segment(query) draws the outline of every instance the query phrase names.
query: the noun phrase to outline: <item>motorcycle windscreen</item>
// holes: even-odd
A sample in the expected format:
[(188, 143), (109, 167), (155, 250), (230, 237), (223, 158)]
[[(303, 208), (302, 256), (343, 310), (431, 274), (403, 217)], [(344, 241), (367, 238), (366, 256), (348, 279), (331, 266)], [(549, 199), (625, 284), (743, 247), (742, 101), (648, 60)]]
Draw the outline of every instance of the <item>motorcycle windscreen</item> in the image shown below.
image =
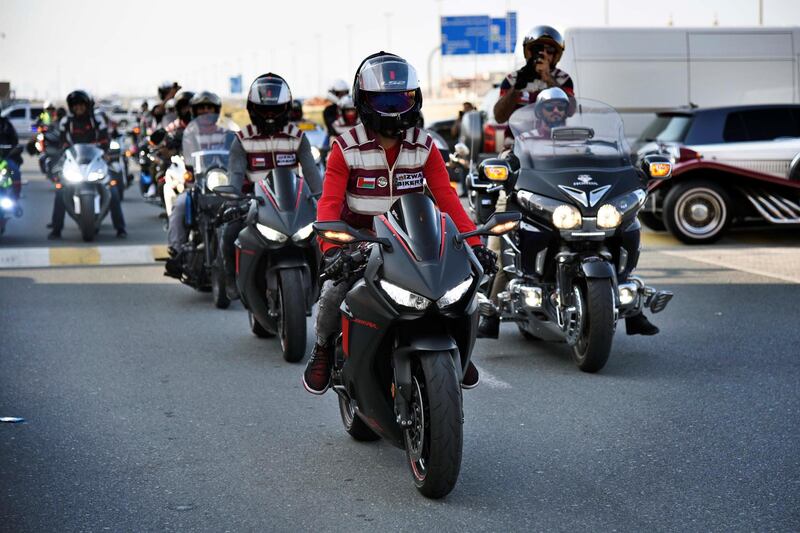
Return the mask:
[(302, 182), (295, 173), (293, 169), (288, 167), (280, 167), (272, 170), (268, 175), (266, 179), (279, 211), (284, 212), (294, 210), (298, 203), (299, 188)]
[(515, 138), (514, 153), (519, 159), (522, 168), (532, 168), (543, 170), (578, 168), (587, 166), (602, 167), (612, 167), (630, 165), (630, 147), (625, 137), (623, 121), (614, 108), (602, 102), (588, 99), (577, 99), (573, 115), (563, 111), (555, 105), (548, 107), (531, 104), (514, 111), (508, 122)]
[(235, 136), (235, 132), (239, 130), (238, 126), (230, 120), (217, 114), (210, 113), (197, 117), (188, 124), (183, 133), (182, 140), (182, 153), (189, 161), (193, 153), (204, 151), (229, 151)]
[(103, 151), (96, 146), (91, 144), (75, 144), (67, 150), (70, 152), (73, 159), (78, 165), (87, 165), (103, 155)]
[(402, 236), (418, 261), (422, 262), (439, 260), (442, 246), (442, 223), (441, 214), (431, 199), (422, 192), (402, 195), (390, 208), (389, 213), (393, 220), (405, 235)]

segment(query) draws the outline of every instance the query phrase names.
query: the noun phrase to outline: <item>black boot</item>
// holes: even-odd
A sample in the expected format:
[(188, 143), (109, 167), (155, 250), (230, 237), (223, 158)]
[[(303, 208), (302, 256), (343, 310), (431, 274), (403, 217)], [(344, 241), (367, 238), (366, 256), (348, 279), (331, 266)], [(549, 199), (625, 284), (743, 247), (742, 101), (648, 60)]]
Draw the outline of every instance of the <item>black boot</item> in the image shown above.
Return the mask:
[(652, 324), (645, 316), (643, 312), (639, 313), (639, 314), (626, 318), (626, 333), (629, 335), (636, 335), (638, 334), (648, 336), (659, 333), (659, 328)]
[(499, 336), (500, 317), (496, 315), (482, 317), (478, 327), (477, 338), (488, 338), (497, 339)]
[(236, 300), (240, 298), (240, 296), (236, 282), (235, 274), (232, 276), (225, 272), (225, 289), (226, 295), (229, 300)]
[(471, 389), (476, 388), (480, 381), (480, 378), (478, 370), (476, 366), (470, 361), (461, 383), (462, 389)]
[(330, 386), (331, 380), (332, 354), (332, 346), (330, 343), (326, 345), (315, 344), (303, 375), (303, 384), (305, 389), (309, 392), (316, 395), (324, 394)]

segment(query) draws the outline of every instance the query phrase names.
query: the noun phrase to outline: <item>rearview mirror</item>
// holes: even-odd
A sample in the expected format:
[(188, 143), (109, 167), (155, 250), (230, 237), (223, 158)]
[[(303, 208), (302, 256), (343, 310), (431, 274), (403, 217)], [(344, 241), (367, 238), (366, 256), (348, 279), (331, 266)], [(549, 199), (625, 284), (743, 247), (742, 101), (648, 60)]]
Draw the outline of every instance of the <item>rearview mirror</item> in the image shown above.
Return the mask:
[(473, 236), (479, 235), (490, 236), (488, 235), (498, 236), (513, 230), (517, 228), (522, 217), (519, 212), (502, 212), (500, 213), (495, 213), (489, 218), (485, 224), (475, 230), (468, 232), (459, 234), (455, 239), (459, 242), (463, 241)]
[(391, 243), (388, 239), (373, 236), (360, 231), (351, 227), (343, 221), (324, 221), (322, 222), (315, 222), (313, 225), (315, 231), (320, 238), (328, 242), (341, 245), (352, 244), (360, 242), (374, 242), (379, 244), (389, 250), (393, 249)]
[(454, 151), (457, 156), (461, 158), (465, 158), (469, 156), (470, 151), (466, 144), (459, 142), (454, 147)]

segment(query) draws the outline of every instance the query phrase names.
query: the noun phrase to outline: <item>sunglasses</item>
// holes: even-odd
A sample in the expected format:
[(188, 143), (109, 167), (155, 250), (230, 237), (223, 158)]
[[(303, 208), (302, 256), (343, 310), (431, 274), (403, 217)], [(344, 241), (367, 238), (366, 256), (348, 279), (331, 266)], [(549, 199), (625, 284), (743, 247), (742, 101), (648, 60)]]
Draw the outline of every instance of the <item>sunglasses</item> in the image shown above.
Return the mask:
[(533, 53), (543, 52), (542, 51), (546, 52), (550, 55), (556, 55), (557, 49), (550, 45), (535, 44), (530, 46), (529, 45), (529, 50)]
[(568, 105), (564, 103), (558, 103), (552, 102), (554, 103), (544, 103), (542, 106), (543, 110), (547, 112), (552, 112), (557, 109), (563, 113), (566, 112)]

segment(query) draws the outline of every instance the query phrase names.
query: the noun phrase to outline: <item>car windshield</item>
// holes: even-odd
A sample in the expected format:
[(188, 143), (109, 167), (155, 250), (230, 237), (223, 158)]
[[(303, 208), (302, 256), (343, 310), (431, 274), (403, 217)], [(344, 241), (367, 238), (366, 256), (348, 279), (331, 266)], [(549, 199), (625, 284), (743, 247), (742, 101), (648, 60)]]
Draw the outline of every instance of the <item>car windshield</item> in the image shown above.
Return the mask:
[(522, 168), (556, 169), (574, 168), (588, 165), (612, 167), (629, 164), (630, 148), (625, 138), (622, 118), (612, 107), (602, 102), (586, 99), (577, 99), (575, 112), (564, 120), (563, 124), (548, 126), (542, 118), (536, 116), (535, 103), (516, 110), (509, 119), (509, 125), (515, 137), (514, 153), (519, 157)]
[(193, 165), (196, 173), (200, 173), (211, 167), (218, 167), (227, 168), (229, 151), (235, 136), (235, 132), (239, 130), (238, 126), (229, 119), (215, 114), (204, 114), (193, 120), (184, 130), (182, 144), (183, 154), (189, 164)]
[(647, 127), (641, 135), (637, 142), (682, 142), (685, 138), (692, 120), (692, 115), (658, 115)]

